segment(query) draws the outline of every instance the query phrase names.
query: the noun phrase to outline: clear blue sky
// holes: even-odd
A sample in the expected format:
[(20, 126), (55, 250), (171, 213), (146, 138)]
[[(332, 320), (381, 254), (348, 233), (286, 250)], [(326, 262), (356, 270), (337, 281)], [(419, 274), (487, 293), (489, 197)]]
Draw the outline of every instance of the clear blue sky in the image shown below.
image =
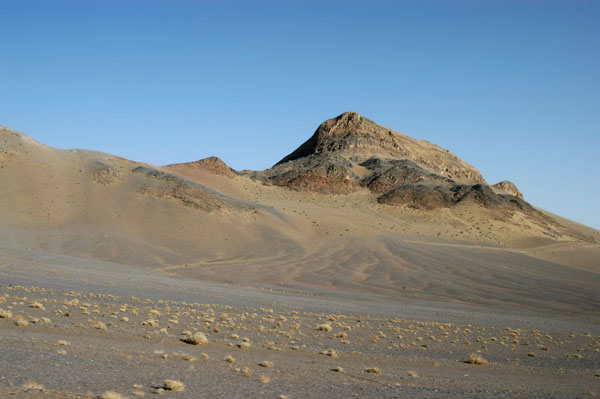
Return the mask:
[(487, 181), (513, 180), (532, 204), (600, 229), (600, 1), (426, 1), (267, 1), (99, 0), (59, 1), (0, 0), (0, 122), (53, 147), (94, 149), (157, 165), (195, 160), (215, 154), (237, 169), (265, 169), (303, 143), (322, 121), (351, 109), (381, 124), (446, 148), (480, 169)]

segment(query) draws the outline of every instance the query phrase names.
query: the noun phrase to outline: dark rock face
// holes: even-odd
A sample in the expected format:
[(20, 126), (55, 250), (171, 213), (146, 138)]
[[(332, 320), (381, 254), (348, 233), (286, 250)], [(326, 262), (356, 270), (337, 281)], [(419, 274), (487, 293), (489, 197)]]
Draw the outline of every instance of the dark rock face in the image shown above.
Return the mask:
[(474, 203), (482, 207), (492, 209), (519, 210), (539, 214), (530, 204), (519, 198), (511, 195), (496, 194), (489, 186), (480, 184), (472, 185), (461, 185), (449, 184), (434, 186), (429, 186), (422, 184), (406, 184), (398, 186), (382, 195), (378, 198), (378, 202), (390, 205), (406, 205), (412, 208), (419, 209), (425, 209), (448, 208), (460, 203)]
[(374, 157), (384, 159), (407, 159), (434, 173), (466, 183), (472, 184), (485, 182), (479, 171), (446, 150), (425, 141), (417, 140), (377, 124), (355, 112), (347, 112), (321, 124), (311, 138), (290, 154), (278, 162), (275, 166), (291, 161), (313, 155), (317, 156), (334, 153), (353, 159), (360, 163)]
[(439, 190), (422, 184), (409, 184), (399, 186), (387, 192), (378, 198), (378, 202), (389, 205), (406, 205), (412, 208), (419, 209), (425, 209), (430, 210), (450, 206), (452, 202)]
[(309, 191), (330, 194), (348, 194), (364, 186), (377, 195), (379, 203), (390, 205), (405, 205), (413, 208), (430, 210), (451, 207), (461, 203), (472, 203), (482, 207), (506, 210), (515, 209), (531, 212), (538, 212), (521, 198), (519, 190), (510, 182), (502, 182), (492, 188), (488, 186), (479, 171), (447, 151), (427, 142), (413, 139), (379, 125), (353, 112), (348, 112), (322, 123), (310, 139), (271, 168), (261, 172), (244, 172), (249, 176), (269, 184), (276, 185), (299, 191)]
[(358, 187), (358, 178), (351, 170), (352, 164), (344, 158), (331, 153), (330, 155), (319, 157), (313, 155), (280, 164), (266, 171), (266, 177), (267, 181), (274, 185), (283, 186), (299, 191), (310, 191), (331, 194), (343, 194), (355, 191)]
[(401, 185), (417, 183), (418, 182), (435, 182), (452, 181), (450, 179), (437, 175), (426, 170), (410, 160), (383, 160), (379, 158), (371, 158), (359, 165), (362, 166), (374, 172), (374, 173), (364, 178), (361, 183), (375, 193), (385, 193)]

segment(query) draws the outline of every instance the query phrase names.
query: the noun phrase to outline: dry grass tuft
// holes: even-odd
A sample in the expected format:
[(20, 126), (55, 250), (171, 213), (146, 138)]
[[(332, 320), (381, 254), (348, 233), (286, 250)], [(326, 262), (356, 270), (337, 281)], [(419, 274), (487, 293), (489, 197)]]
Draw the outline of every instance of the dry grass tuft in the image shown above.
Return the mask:
[(32, 308), (40, 309), (45, 310), (45, 309), (42, 303), (36, 301), (32, 301), (29, 306)]
[(476, 353), (471, 353), (467, 358), (466, 363), (480, 365), (487, 365), (489, 362), (484, 358), (480, 355)]
[(44, 389), (44, 385), (34, 381), (28, 381), (24, 383), (23, 383), (21, 387), (25, 392), (30, 391), (37, 390), (41, 391)]
[(181, 338), (181, 341), (186, 343), (195, 345), (204, 344), (208, 342), (208, 340), (205, 334), (200, 332), (199, 332), (192, 335)]
[(417, 378), (418, 376), (418, 374), (414, 371), (409, 371), (411, 370), (407, 371), (407, 375), (412, 378)]
[(369, 367), (364, 370), (366, 373), (381, 374), (382, 371), (377, 367)]
[(247, 349), (251, 347), (251, 344), (248, 342), (242, 342), (237, 344), (238, 348), (243, 349)]
[(318, 330), (323, 331), (329, 332), (332, 331), (332, 326), (330, 324), (326, 323), (322, 324), (319, 324), (317, 327)]
[(184, 391), (185, 387), (184, 383), (180, 381), (176, 380), (165, 380), (164, 383), (164, 389), (176, 392), (179, 392)]
[(58, 340), (56, 343), (56, 345), (61, 346), (68, 346), (72, 344), (68, 341), (64, 340)]
[(23, 327), (29, 325), (29, 322), (27, 320), (23, 319), (18, 319), (15, 321), (15, 325), (20, 326), (18, 327)]
[(105, 332), (107, 331), (107, 327), (106, 324), (100, 321), (94, 321), (93, 323), (92, 321), (91, 327), (95, 329), (98, 329)]
[(266, 361), (266, 360), (262, 362), (258, 365), (262, 367), (268, 368), (273, 366), (273, 363), (270, 361)]
[(1, 308), (0, 309), (0, 318), (4, 318), (8, 319), (12, 318), (13, 314), (10, 310), (5, 310)]
[(235, 363), (236, 360), (233, 356), (229, 355), (228, 355), (223, 359), (227, 362), (231, 363)]
[(333, 358), (337, 358), (339, 355), (334, 349), (330, 349), (328, 350), (324, 350), (319, 352), (319, 354), (328, 356)]
[(269, 383), (270, 381), (270, 377), (264, 374), (261, 374), (259, 377), (259, 381), (263, 383)]

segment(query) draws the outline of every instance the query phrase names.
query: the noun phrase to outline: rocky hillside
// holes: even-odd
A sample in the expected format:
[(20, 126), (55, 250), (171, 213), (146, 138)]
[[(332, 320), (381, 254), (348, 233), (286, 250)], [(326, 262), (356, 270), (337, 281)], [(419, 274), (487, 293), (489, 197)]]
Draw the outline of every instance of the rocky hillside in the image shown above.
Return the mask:
[(426, 209), (450, 207), (460, 203), (471, 202), (487, 208), (512, 208), (532, 212), (536, 212), (524, 199), (514, 184), (505, 181), (490, 187), (477, 169), (463, 161), (449, 151), (425, 141), (417, 140), (382, 126), (354, 112), (348, 112), (321, 124), (311, 138), (271, 168), (261, 172), (252, 172), (251, 176), (267, 183), (299, 191), (310, 191), (328, 194), (347, 194), (364, 187), (377, 195), (378, 202), (390, 205), (406, 205), (413, 208)]

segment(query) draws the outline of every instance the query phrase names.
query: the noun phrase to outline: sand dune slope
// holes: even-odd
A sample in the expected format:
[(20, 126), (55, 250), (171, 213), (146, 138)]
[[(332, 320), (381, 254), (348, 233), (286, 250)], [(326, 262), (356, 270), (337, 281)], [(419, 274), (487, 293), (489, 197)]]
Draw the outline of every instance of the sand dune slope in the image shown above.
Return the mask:
[[(108, 154), (78, 150), (62, 151), (53, 149), (35, 142), (24, 135), (4, 128), (0, 141), (3, 147), (0, 153), (0, 233), (3, 240), (16, 246), (83, 257), (89, 257), (143, 266), (175, 264), (194, 261), (199, 258), (208, 259), (246, 256), (250, 253), (262, 256), (298, 251), (299, 247), (285, 236), (295, 229), (281, 213), (268, 207), (229, 196), (182, 176), (168, 173), (152, 166), (135, 163)], [(272, 242), (269, 247), (262, 246), (263, 242)]]

